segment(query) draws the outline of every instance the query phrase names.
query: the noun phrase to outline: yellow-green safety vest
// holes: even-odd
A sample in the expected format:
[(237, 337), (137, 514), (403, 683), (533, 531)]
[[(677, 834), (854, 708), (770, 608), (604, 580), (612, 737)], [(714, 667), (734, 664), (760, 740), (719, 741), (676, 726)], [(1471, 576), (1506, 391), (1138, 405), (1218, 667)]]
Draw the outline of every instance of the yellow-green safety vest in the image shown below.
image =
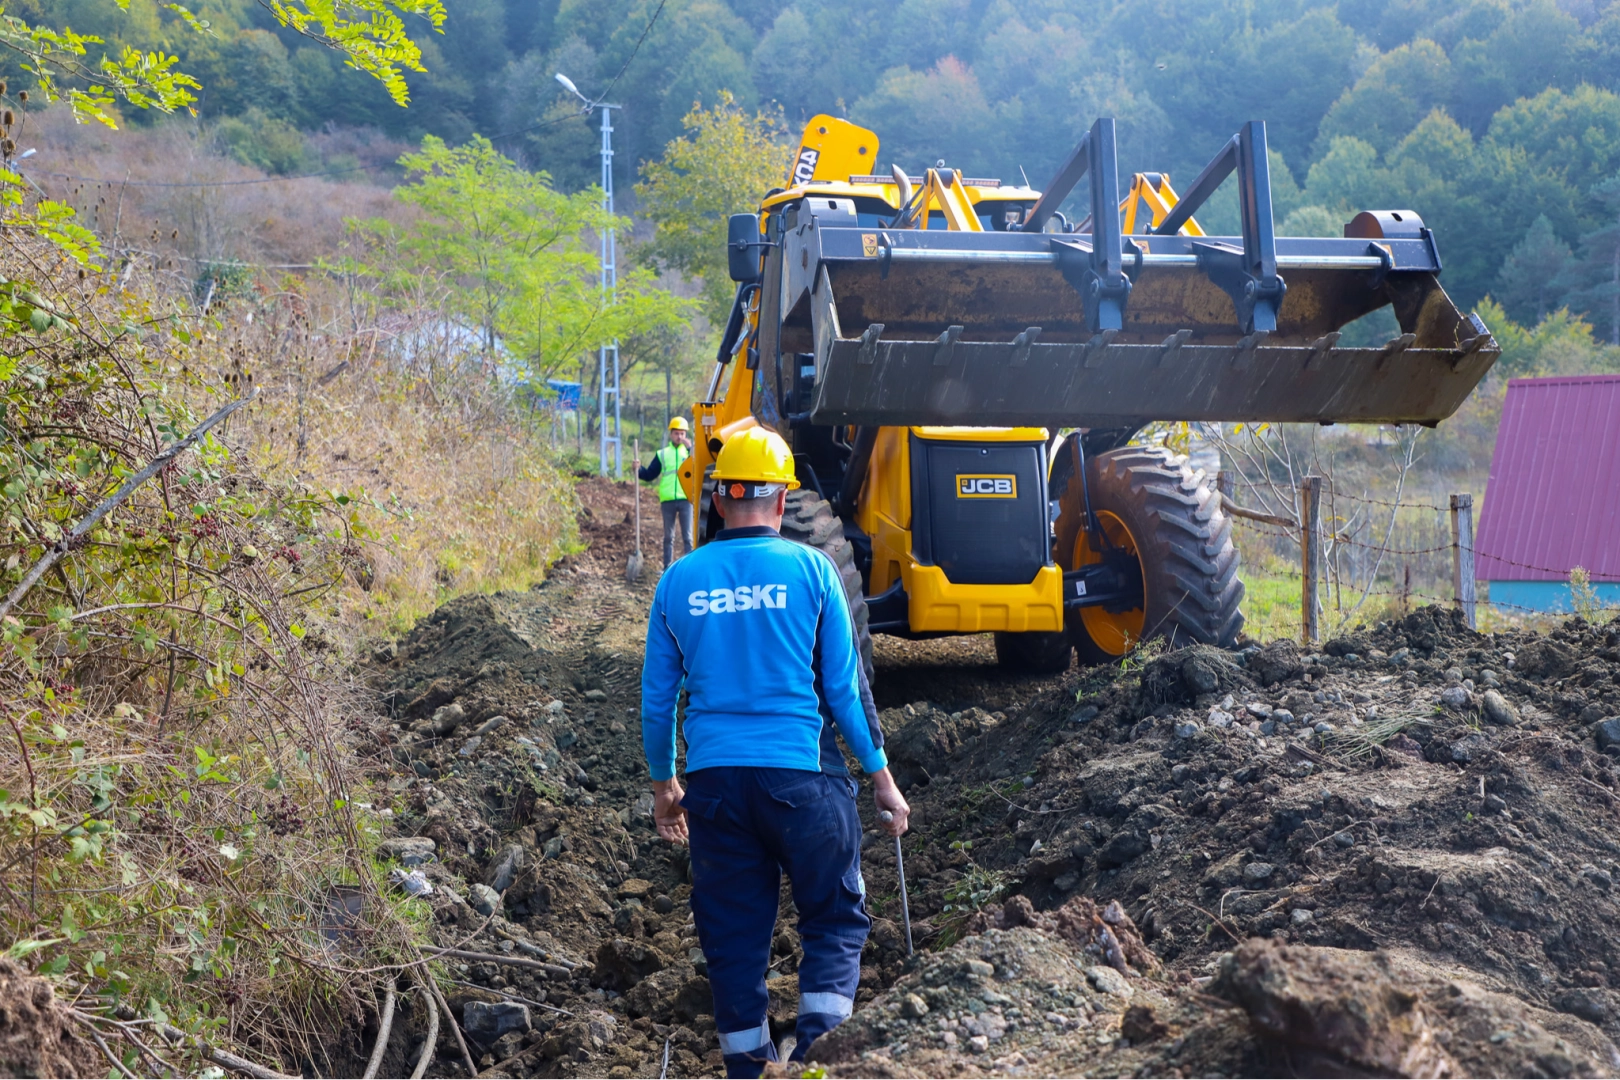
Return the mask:
[(690, 451), (685, 447), (669, 443), (654, 456), (661, 462), (661, 470), (658, 480), (658, 495), (660, 502), (686, 499), (687, 497), (680, 485), (678, 472), (680, 465), (689, 457)]

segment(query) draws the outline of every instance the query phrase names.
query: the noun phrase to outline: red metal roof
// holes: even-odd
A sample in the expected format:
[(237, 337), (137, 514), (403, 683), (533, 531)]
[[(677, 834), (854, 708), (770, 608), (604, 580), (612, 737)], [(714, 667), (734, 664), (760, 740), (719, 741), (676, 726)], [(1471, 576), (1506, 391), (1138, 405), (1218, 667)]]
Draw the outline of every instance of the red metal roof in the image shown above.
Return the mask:
[(1583, 566), (1595, 581), (1620, 581), (1620, 375), (1510, 379), (1500, 421), (1476, 543), (1478, 578), (1486, 580), (1566, 581), (1570, 568)]

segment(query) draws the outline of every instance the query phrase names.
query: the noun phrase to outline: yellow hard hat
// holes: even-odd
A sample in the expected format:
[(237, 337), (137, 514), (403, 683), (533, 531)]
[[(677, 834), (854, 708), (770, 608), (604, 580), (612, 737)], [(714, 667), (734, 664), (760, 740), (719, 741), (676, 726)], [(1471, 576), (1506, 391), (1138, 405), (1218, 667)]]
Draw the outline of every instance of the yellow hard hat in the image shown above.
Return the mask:
[[(732, 436), (719, 451), (713, 476), (718, 481), (734, 481), (756, 484), (784, 483), (790, 491), (800, 486), (795, 474), (795, 464), (791, 450), (781, 436), (763, 427), (754, 427)], [(722, 486), (722, 495), (731, 493)], [(752, 497), (739, 495), (731, 497)]]
[(689, 425), (686, 419), (680, 416), (675, 416), (669, 421), (668, 430), (673, 431), (689, 431)]

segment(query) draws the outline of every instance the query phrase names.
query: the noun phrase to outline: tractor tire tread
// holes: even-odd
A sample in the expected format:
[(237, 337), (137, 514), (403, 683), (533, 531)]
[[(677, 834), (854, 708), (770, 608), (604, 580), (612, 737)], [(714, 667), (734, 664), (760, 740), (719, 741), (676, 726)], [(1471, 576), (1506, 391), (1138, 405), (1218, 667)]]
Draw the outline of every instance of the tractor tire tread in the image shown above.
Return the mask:
[[(1127, 447), (1090, 457), (1091, 500), (1094, 510), (1115, 512), (1133, 533), (1143, 565), (1146, 591), (1145, 632), (1176, 645), (1199, 643), (1228, 647), (1236, 642), (1244, 622), (1241, 608), (1245, 587), (1238, 573), (1240, 560), (1232, 539), (1232, 523), (1207, 472), (1190, 467), (1185, 457), (1160, 448)], [(1072, 481), (1062, 500), (1069, 521), (1060, 519), (1058, 549), (1060, 561), (1071, 551), (1078, 532), (1078, 483)], [(1070, 623), (1083, 660), (1102, 653), (1073, 619)]]
[(874, 672), (872, 636), (869, 627), (869, 612), (853, 547), (844, 535), (843, 524), (829, 503), (812, 491), (802, 488), (788, 492), (786, 509), (780, 532), (784, 538), (819, 550), (831, 560), (838, 574), (848, 601), (854, 625), (854, 635), (867, 681), (871, 683)]

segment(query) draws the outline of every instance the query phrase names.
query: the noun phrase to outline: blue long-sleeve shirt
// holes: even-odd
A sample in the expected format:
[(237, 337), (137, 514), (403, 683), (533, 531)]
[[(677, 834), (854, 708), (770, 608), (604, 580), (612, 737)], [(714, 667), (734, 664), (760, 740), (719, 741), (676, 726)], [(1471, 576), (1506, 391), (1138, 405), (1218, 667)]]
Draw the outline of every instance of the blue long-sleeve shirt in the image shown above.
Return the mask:
[(649, 619), (642, 682), (642, 720), (644, 751), (653, 780), (667, 780), (674, 775), (676, 702), (682, 686), (689, 692), (684, 726), (688, 772), (715, 766), (760, 766), (843, 773), (832, 729), (834, 725), (867, 773), (887, 767), (883, 738), (858, 654), (848, 603), (834, 563), (819, 551), (782, 539), (773, 528), (751, 527), (722, 530), (715, 541), (674, 562), (658, 583)]

